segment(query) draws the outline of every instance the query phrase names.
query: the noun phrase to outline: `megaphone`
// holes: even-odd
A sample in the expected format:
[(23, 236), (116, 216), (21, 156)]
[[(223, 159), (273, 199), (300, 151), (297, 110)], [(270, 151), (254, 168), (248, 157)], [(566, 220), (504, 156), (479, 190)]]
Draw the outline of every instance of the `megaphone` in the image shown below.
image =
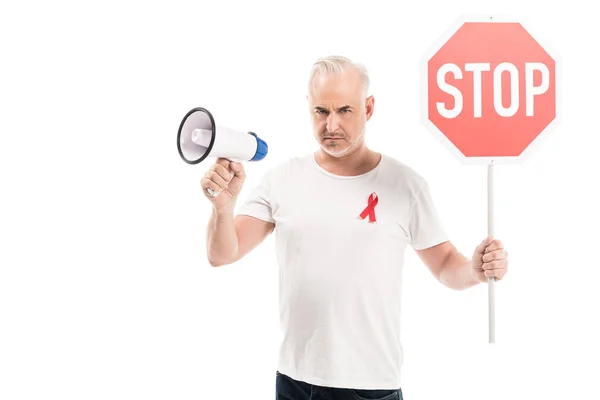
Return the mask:
[[(180, 123), (177, 136), (177, 146), (180, 157), (188, 164), (197, 164), (209, 157), (225, 158), (231, 161), (260, 161), (268, 154), (268, 144), (253, 132), (242, 132), (216, 125), (212, 114), (206, 109), (202, 107), (196, 107), (189, 111)], [(212, 196), (216, 195), (209, 187), (207, 190)]]

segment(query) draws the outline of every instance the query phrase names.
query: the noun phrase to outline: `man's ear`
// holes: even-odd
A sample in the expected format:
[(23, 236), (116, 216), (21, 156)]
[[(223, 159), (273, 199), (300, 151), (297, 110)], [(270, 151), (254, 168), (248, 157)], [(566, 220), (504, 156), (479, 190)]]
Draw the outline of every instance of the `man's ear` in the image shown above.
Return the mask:
[(370, 119), (374, 111), (374, 96), (372, 95), (368, 97), (365, 102), (366, 116), (367, 121)]

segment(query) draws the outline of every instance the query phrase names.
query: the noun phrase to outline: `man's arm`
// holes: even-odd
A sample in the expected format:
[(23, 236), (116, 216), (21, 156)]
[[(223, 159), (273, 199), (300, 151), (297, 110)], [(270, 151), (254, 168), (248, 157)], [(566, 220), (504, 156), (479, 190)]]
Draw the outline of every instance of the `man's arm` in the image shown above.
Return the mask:
[(472, 260), (459, 253), (455, 247), (450, 241), (447, 241), (432, 247), (421, 250), (416, 250), (416, 253), (431, 272), (440, 282), (451, 289), (460, 290), (466, 289), (476, 285), (478, 283), (472, 275)]
[(245, 215), (238, 215), (234, 217), (232, 210), (215, 211), (214, 208), (207, 229), (207, 254), (210, 265), (214, 267), (230, 264), (239, 260), (245, 255), (260, 244), (275, 228), (276, 224)]

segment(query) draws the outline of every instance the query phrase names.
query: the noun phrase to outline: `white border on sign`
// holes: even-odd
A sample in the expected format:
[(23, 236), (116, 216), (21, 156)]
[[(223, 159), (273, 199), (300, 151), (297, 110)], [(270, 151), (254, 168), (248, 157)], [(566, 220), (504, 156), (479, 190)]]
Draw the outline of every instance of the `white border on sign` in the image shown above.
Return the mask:
[[(562, 122), (562, 92), (561, 88), (562, 80), (562, 63), (558, 53), (551, 48), (538, 32), (531, 29), (529, 23), (524, 23), (522, 19), (511, 15), (495, 14), (468, 14), (458, 17), (446, 30), (429, 48), (421, 58), (419, 65), (421, 91), (420, 96), (420, 115), (421, 123), (437, 138), (439, 142), (463, 164), (471, 165), (492, 164), (514, 164), (522, 162), (534, 151), (539, 147), (543, 139), (548, 136), (548, 132), (554, 129)], [(467, 157), (428, 119), (428, 91), (427, 80), (428, 76), (427, 63), (456, 32), (465, 22), (518, 22), (555, 61), (555, 117), (520, 155), (515, 157)]]

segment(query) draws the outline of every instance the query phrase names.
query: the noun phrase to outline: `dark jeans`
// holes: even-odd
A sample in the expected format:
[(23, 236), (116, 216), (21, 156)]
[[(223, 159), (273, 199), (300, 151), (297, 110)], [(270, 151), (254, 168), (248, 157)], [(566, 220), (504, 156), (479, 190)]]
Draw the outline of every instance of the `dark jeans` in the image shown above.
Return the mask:
[(319, 386), (296, 380), (277, 371), (276, 374), (276, 400), (403, 400), (401, 388), (396, 389), (376, 390), (363, 389), (335, 388)]

